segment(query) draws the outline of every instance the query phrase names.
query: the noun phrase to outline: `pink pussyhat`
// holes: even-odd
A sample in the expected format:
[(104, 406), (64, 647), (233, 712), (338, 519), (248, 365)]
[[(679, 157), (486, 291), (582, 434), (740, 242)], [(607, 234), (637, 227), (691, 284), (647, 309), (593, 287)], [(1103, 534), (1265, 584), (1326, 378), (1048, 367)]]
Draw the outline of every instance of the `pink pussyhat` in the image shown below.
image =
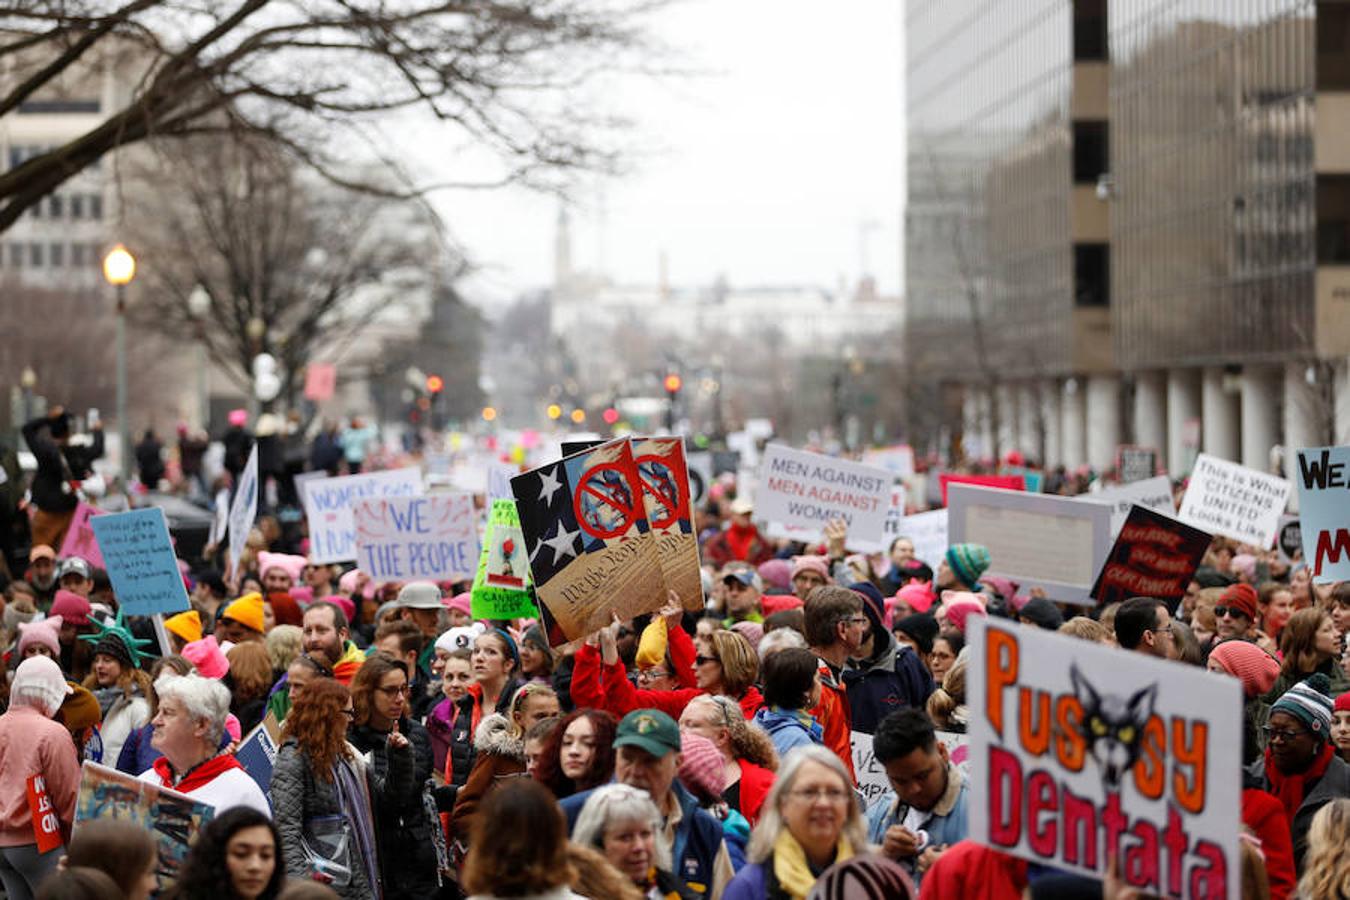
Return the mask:
[(964, 635), (969, 617), (973, 615), (982, 616), (987, 616), (987, 610), (979, 595), (965, 591), (953, 591), (949, 590), (942, 593), (942, 606), (939, 612), (939, 617), (945, 617), (948, 622)]
[(221, 649), (214, 635), (208, 635), (200, 640), (189, 643), (183, 648), (181, 655), (195, 666), (199, 674), (207, 678), (220, 679), (229, 671), (229, 664), (225, 654)]

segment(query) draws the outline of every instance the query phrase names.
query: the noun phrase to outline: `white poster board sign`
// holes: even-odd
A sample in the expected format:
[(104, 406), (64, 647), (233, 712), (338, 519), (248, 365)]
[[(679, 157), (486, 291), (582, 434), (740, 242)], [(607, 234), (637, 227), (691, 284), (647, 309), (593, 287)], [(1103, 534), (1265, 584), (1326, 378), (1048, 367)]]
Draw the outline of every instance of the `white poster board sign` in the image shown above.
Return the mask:
[(949, 545), (948, 536), (948, 525), (949, 509), (943, 508), (901, 518), (898, 522), (895, 537), (907, 537), (914, 546), (916, 557), (936, 571)]
[(256, 519), (259, 497), (259, 477), (258, 446), (255, 442), (244, 468), (241, 473), (236, 492), (230, 507), (227, 527), (230, 571), (237, 574), (239, 561), (253, 524)]
[(1120, 859), (1120, 877), (1145, 895), (1197, 898), (1240, 898), (1242, 878), (1239, 852), (1242, 696), (1240, 682), (1196, 668), (1004, 621), (978, 617), (970, 620), (968, 689), (972, 786), (969, 819), (970, 837), (983, 845), (1052, 867), (1101, 878), (1111, 858)]
[(866, 542), (877, 546), (883, 541), (886, 516), (891, 506), (893, 477), (886, 470), (771, 443), (765, 449), (755, 493), (755, 517), (760, 520), (801, 530), (799, 540), (820, 540), (826, 522), (840, 518), (847, 523), (851, 542)]
[(888, 447), (867, 450), (863, 452), (861, 460), (864, 464), (886, 469), (899, 478), (906, 479), (915, 474), (915, 458), (913, 449), (908, 445), (896, 445)]
[(1113, 508), (1111, 520), (1111, 531), (1113, 539), (1124, 525), (1132, 505), (1138, 505), (1172, 517), (1176, 515), (1170, 479), (1165, 474), (1129, 483), (1105, 488), (1076, 498), (1111, 504)]
[(1285, 512), (1292, 486), (1290, 481), (1201, 453), (1194, 464), (1178, 516), (1179, 520), (1200, 529), (1264, 549), (1270, 549), (1274, 543), (1281, 515)]
[(464, 492), (420, 497), (391, 497), (363, 500), (354, 505), (353, 515), (356, 534), (358, 567), (376, 582), (420, 580), (472, 580), (476, 572), (480, 548), (473, 496)]
[(1019, 583), (1023, 591), (1040, 586), (1052, 600), (1094, 606), (1090, 593), (1111, 546), (1111, 506), (1093, 501), (954, 483), (948, 489), (948, 530), (950, 543), (974, 542), (989, 548), (991, 562), (986, 574), (1004, 576)]
[(301, 486), (311, 542), (309, 560), (316, 564), (356, 560), (357, 554), (353, 507), (358, 502), (372, 498), (418, 496), (422, 495), (422, 477), (419, 467), (411, 467), (340, 477), (306, 479)]

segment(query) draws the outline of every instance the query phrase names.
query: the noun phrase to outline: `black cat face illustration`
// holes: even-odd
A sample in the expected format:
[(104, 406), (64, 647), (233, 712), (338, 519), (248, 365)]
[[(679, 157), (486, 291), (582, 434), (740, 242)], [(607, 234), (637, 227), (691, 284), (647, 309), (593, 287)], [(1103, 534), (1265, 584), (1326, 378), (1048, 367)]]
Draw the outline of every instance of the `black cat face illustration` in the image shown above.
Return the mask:
[(1070, 675), (1076, 696), (1084, 709), (1080, 729), (1086, 740), (1089, 755), (1097, 762), (1105, 786), (1108, 791), (1118, 790), (1122, 779), (1137, 760), (1144, 728), (1153, 714), (1157, 685), (1153, 684), (1127, 697), (1100, 692), (1088, 682), (1076, 665), (1071, 665)]

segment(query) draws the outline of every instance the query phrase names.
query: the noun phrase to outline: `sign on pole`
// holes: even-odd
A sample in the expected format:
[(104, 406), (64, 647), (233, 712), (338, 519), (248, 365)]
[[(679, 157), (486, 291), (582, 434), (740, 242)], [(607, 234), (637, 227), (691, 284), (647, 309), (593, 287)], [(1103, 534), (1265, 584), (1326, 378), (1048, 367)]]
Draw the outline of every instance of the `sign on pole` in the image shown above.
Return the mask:
[(847, 523), (850, 539), (878, 544), (884, 539), (885, 521), (891, 505), (893, 475), (884, 469), (795, 449), (779, 444), (770, 444), (765, 449), (755, 492), (755, 518), (791, 528), (799, 540), (812, 541), (821, 539), (825, 523), (840, 518)]
[(323, 402), (332, 398), (335, 392), (337, 373), (336, 365), (329, 363), (310, 362), (306, 367), (304, 390), (304, 398), (316, 402)]
[(239, 560), (246, 545), (247, 539), (257, 514), (259, 491), (259, 479), (258, 444), (255, 442), (240, 478), (229, 512), (228, 527), (230, 572), (237, 575)]
[(971, 773), (970, 837), (982, 845), (1051, 867), (1101, 878), (1113, 858), (1125, 883), (1147, 895), (1192, 898), (1240, 898), (1242, 873), (1239, 851), (1242, 696), (1240, 682), (1193, 667), (1004, 621), (979, 617), (970, 619), (968, 688)]
[(1005, 576), (1019, 583), (1025, 589), (1041, 586), (1052, 600), (1091, 606), (1090, 592), (1111, 545), (1109, 505), (1084, 500), (959, 484), (950, 485), (948, 531), (951, 543), (973, 542), (989, 548), (991, 562), (986, 574)]
[(353, 508), (358, 567), (375, 582), (421, 580), (471, 580), (476, 570), (479, 547), (476, 515), (472, 494), (448, 493), (421, 497), (391, 497), (358, 501)]
[(1117, 449), (1116, 462), (1117, 474), (1121, 483), (1129, 484), (1151, 478), (1158, 473), (1157, 449), (1130, 445), (1120, 445)]
[(1202, 453), (1196, 460), (1178, 517), (1182, 521), (1200, 529), (1264, 549), (1270, 549), (1273, 545), (1281, 514), (1285, 511), (1292, 486), (1287, 480)]
[(1300, 528), (1304, 560), (1310, 565), (1315, 583), (1328, 583), (1350, 579), (1350, 506), (1346, 505), (1350, 492), (1350, 447), (1325, 447), (1300, 450), (1298, 454), (1299, 475), (1298, 480), (1300, 517), (1296, 526)]
[(351, 561), (357, 558), (356, 539), (353, 506), (360, 501), (373, 498), (419, 496), (423, 493), (421, 473), (417, 466), (356, 475), (306, 479), (301, 486), (311, 542), (310, 561), (315, 564)]
[(126, 614), (148, 616), (158, 613), (175, 613), (189, 608), (189, 599), (173, 548), (163, 509), (155, 506), (124, 512), (94, 516), (91, 523), (119, 605)]

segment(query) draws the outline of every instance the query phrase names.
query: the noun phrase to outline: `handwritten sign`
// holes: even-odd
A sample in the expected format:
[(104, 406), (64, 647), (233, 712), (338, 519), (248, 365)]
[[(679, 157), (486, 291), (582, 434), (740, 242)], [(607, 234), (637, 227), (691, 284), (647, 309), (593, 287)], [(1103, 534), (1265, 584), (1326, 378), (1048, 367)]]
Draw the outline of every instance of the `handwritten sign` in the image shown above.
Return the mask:
[(156, 878), (161, 891), (173, 884), (179, 869), (198, 833), (214, 816), (214, 808), (180, 793), (86, 760), (82, 765), (73, 832), (77, 837), (83, 822), (104, 819), (128, 821), (146, 830), (156, 842), (158, 851)]
[(1111, 545), (1109, 505), (1076, 499), (959, 484), (950, 485), (948, 532), (952, 543), (971, 542), (986, 546), (992, 559), (987, 574), (1005, 576), (1019, 583), (1025, 589), (1041, 586), (1052, 600), (1091, 605), (1090, 592)]
[(1350, 579), (1350, 506), (1346, 505), (1350, 492), (1350, 447), (1324, 447), (1300, 450), (1298, 454), (1298, 482), (1300, 518), (1295, 525), (1300, 528), (1304, 560), (1308, 561), (1315, 583), (1328, 583)]
[(821, 540), (825, 523), (842, 518), (847, 524), (850, 538), (877, 543), (883, 540), (886, 516), (891, 505), (893, 475), (887, 470), (786, 447), (780, 444), (770, 444), (765, 449), (755, 493), (755, 518), (801, 530), (801, 540)]
[[(893, 790), (883, 764), (876, 759), (873, 748), (873, 735), (855, 731), (851, 735), (851, 749), (853, 765), (857, 778), (857, 790), (863, 797), (865, 806), (869, 806), (875, 801)], [(938, 741), (947, 749), (950, 760), (963, 775), (969, 775), (969, 752), (967, 735), (950, 732), (938, 731), (936, 735)]]
[(237, 572), (239, 561), (257, 514), (259, 487), (258, 460), (258, 445), (255, 441), (245, 467), (241, 473), (236, 492), (230, 507), (228, 520), (229, 552), (230, 572)]
[(1122, 485), (1105, 488), (1099, 491), (1083, 495), (1079, 499), (1111, 504), (1113, 508), (1111, 526), (1113, 536), (1118, 534), (1133, 506), (1141, 506), (1164, 514), (1170, 517), (1176, 515), (1170, 479), (1164, 474), (1151, 478)]
[(1178, 519), (1200, 529), (1264, 549), (1270, 549), (1273, 545), (1281, 514), (1285, 511), (1292, 485), (1287, 480), (1201, 453), (1193, 467)]
[(472, 496), (463, 492), (419, 497), (396, 497), (364, 500), (356, 503), (353, 510), (357, 544), (358, 567), (375, 581), (442, 580), (472, 579), (476, 570), (479, 548), (476, 516)]
[(357, 559), (357, 549), (353, 506), (365, 499), (416, 496), (422, 495), (422, 478), (418, 468), (410, 467), (357, 475), (308, 479), (303, 482), (302, 489), (311, 542), (310, 562), (317, 564), (350, 561)]
[(970, 621), (968, 688), (972, 785), (969, 818), (970, 837), (983, 845), (1046, 865), (1100, 878), (1112, 857), (1119, 860), (1122, 880), (1145, 894), (1191, 898), (1239, 898), (1242, 879), (1238, 843), (1240, 825), (1241, 684), (1235, 679), (1215, 676), (1200, 669), (981, 616)]
[(99, 568), (106, 568), (105, 564), (92, 528), (90, 522), (93, 517), (103, 513), (83, 501), (79, 501), (59, 552), (60, 558), (78, 557)]
[(1137, 596), (1147, 596), (1165, 600), (1172, 606), (1185, 595), (1186, 589), (1212, 539), (1210, 534), (1182, 523), (1169, 516), (1141, 506), (1134, 506), (1128, 516), (1093, 588), (1092, 596), (1103, 605)]
[(538, 611), (529, 588), (530, 575), (523, 534), (514, 500), (494, 500), (490, 509), (488, 523), (471, 591), (471, 613), (475, 618), (504, 619), (535, 616)]
[(152, 615), (158, 613), (175, 613), (189, 608), (188, 595), (177, 563), (163, 510), (157, 506), (97, 516), (90, 521), (119, 605), (129, 615)]
[(936, 570), (949, 545), (948, 536), (948, 523), (949, 511), (943, 508), (900, 518), (896, 525), (895, 537), (904, 537), (910, 540), (914, 547), (916, 557)]

